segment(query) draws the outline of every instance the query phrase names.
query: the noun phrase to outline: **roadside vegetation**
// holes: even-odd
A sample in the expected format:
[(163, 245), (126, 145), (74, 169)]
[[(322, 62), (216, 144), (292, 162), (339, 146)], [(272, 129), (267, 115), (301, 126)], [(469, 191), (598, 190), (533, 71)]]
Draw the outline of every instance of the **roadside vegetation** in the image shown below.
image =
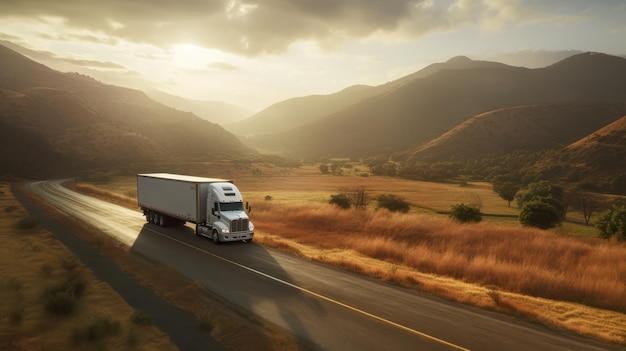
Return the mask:
[[(557, 210), (559, 223), (547, 230), (520, 224), (520, 208), (509, 204), (513, 197), (504, 198), (494, 191), (492, 184), (479, 182), (433, 183), (374, 176), (363, 166), (355, 165), (349, 168), (328, 167), (327, 174), (318, 166), (305, 166), (299, 169), (264, 170), (253, 175), (243, 173), (234, 178), (252, 205), (251, 219), (255, 222), (257, 242), (312, 259), (455, 300), (513, 314), (603, 340), (626, 345), (626, 248), (626, 244), (615, 236), (608, 240), (599, 237), (599, 231), (594, 226), (603, 212), (596, 208), (591, 214), (572, 206), (566, 214), (554, 199), (562, 199), (558, 189), (548, 188), (553, 192), (544, 200)], [(93, 191), (129, 194), (134, 187), (135, 178), (131, 177), (97, 185)], [(385, 200), (409, 204), (409, 210), (394, 211), (385, 207)], [(526, 194), (537, 189), (524, 188)], [(129, 207), (136, 208), (136, 203), (128, 202)]]
[(132, 318), (135, 312), (110, 286), (100, 281), (58, 241), (48, 232), (40, 227), (38, 221), (24, 210), (13, 197), (6, 182), (0, 185), (0, 283), (0, 350), (177, 350), (167, 335), (149, 323), (137, 325)]

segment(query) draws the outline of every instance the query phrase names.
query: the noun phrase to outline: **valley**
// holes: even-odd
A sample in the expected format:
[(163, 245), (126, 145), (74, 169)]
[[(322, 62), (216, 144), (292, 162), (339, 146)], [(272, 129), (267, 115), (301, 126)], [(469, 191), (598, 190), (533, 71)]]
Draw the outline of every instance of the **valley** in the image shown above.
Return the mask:
[[(409, 181), (377, 176), (362, 177), (362, 166), (356, 165), (352, 173), (339, 176), (321, 174), (318, 167), (312, 165), (294, 169), (264, 169), (264, 175), (248, 174), (244, 171), (233, 177), (231, 171), (206, 171), (215, 176), (231, 175), (252, 207), (250, 215), (256, 227), (256, 242), (305, 258), (454, 300), (513, 315), (621, 344), (626, 331), (620, 325), (624, 319), (620, 281), (614, 279), (615, 270), (603, 269), (609, 264), (619, 271), (625, 268), (614, 264), (626, 249), (623, 244), (597, 239), (597, 229), (582, 224), (582, 214), (571, 211), (563, 225), (549, 231), (522, 228), (517, 218), (518, 209), (497, 196), (486, 183), (450, 184)], [(358, 185), (364, 187), (373, 198), (382, 193), (402, 194), (412, 204), (408, 214), (396, 214), (377, 209), (373, 200), (368, 210), (340, 210), (329, 204), (330, 195)], [(129, 208), (136, 208), (135, 193), (135, 178), (131, 176), (77, 186), (81, 191), (115, 201)], [(447, 213), (453, 203), (480, 203), (485, 216), (480, 224), (458, 224), (450, 220)], [(606, 324), (607, 319), (614, 320), (617, 324)], [(520, 281), (519, 276), (535, 278)], [(581, 252), (573, 256), (568, 252)]]

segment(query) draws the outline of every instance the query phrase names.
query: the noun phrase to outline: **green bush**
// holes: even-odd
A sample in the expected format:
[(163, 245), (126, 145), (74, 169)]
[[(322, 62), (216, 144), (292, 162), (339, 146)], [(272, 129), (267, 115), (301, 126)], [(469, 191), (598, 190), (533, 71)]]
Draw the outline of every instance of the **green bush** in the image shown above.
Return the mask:
[(352, 200), (348, 194), (344, 193), (339, 193), (341, 194), (332, 195), (330, 200), (329, 203), (338, 207), (342, 209), (347, 209), (351, 208)]
[(596, 227), (600, 232), (600, 237), (608, 239), (616, 235), (621, 240), (626, 240), (626, 207), (622, 205), (613, 204), (610, 209), (602, 213), (596, 223)]
[(391, 194), (385, 194), (378, 196), (377, 200), (379, 208), (385, 208), (393, 212), (399, 212), (406, 213), (409, 211), (410, 207), (409, 203), (402, 197)]
[(535, 200), (524, 203), (520, 212), (520, 223), (524, 226), (536, 227), (542, 229), (548, 229), (553, 228), (560, 224), (562, 220), (562, 212), (552, 204), (548, 202), (540, 200)]
[(480, 222), (482, 219), (482, 215), (479, 208), (473, 205), (466, 205), (462, 203), (451, 206), (451, 212), (449, 217), (463, 223), (474, 222)]

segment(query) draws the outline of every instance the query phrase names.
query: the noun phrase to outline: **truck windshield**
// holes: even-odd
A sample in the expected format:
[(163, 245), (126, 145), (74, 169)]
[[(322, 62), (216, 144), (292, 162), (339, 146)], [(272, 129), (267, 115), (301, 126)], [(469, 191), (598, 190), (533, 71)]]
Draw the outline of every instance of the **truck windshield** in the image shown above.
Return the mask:
[(241, 202), (234, 202), (230, 203), (220, 203), (220, 209), (222, 212), (229, 211), (243, 211), (243, 203)]

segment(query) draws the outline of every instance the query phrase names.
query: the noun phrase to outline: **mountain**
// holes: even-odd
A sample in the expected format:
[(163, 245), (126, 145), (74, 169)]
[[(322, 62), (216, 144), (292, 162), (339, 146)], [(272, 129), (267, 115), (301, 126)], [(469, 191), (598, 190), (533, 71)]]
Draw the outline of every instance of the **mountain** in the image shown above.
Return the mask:
[(253, 115), (252, 111), (242, 107), (235, 105), (219, 101), (196, 100), (183, 98), (156, 90), (150, 90), (145, 93), (152, 99), (172, 108), (193, 113), (198, 116), (208, 121), (222, 125), (235, 123), (248, 118)]
[(585, 137), (539, 160), (534, 164), (529, 166), (526, 171), (535, 174), (539, 174), (544, 178), (576, 183), (589, 190), (602, 191), (607, 191), (617, 194), (626, 195), (626, 175), (624, 163), (626, 159), (626, 114), (623, 117)]
[(78, 74), (57, 72), (0, 45), (0, 122), (14, 133), (25, 137), (3, 140), (3, 147), (14, 152), (4, 152), (1, 172), (23, 176), (39, 176), (48, 170), (56, 175), (54, 167), (43, 162), (43, 168), (29, 157), (32, 150), (38, 150), (39, 154), (73, 166), (66, 169), (65, 175), (80, 169), (119, 167), (135, 162), (183, 161), (202, 161), (226, 156), (237, 157), (254, 153), (235, 137), (216, 124), (205, 121), (190, 113), (178, 111), (153, 101), (140, 91), (104, 84), (89, 77)]
[(611, 123), (626, 114), (626, 104), (574, 104), (553, 104), (510, 107), (479, 114), (456, 126), (439, 137), (411, 150), (395, 155), (394, 159), (412, 162), (417, 160), (435, 162), (466, 158), (480, 158), (490, 155), (500, 155), (522, 150), (533, 151), (563, 147)]
[[(292, 157), (309, 158), (338, 157), (362, 157), (391, 154), (420, 146), (439, 137), (456, 126), (481, 113), (519, 106), (555, 104), (626, 104), (626, 60), (618, 57), (594, 53), (585, 53), (573, 56), (545, 68), (530, 69), (493, 63), (481, 63), (481, 67), (465, 69), (441, 69), (422, 78), (408, 79), (402, 84), (384, 93), (361, 101), (312, 123), (267, 137), (261, 137), (250, 140), (248, 144), (267, 150), (281, 150)], [(460, 58), (459, 62), (467, 62), (467, 58)]]
[(237, 135), (246, 137), (271, 134), (284, 131), (314, 122), (332, 113), (343, 109), (355, 103), (372, 96), (378, 94), (380, 90), (370, 86), (360, 85), (355, 85), (333, 94), (325, 95), (315, 95), (303, 97), (292, 98), (272, 105), (249, 118), (241, 122), (223, 126), (228, 130)]
[(233, 125), (225, 125), (226, 129), (237, 135), (245, 137), (255, 137), (271, 135), (310, 124), (362, 101), (369, 98), (389, 92), (415, 79), (423, 78), (445, 69), (469, 69), (491, 67), (503, 67), (503, 64), (485, 61), (475, 61), (463, 56), (457, 56), (444, 63), (434, 63), (415, 73), (375, 87), (363, 85), (355, 85), (342, 90), (336, 93), (325, 95), (314, 95), (289, 99), (275, 104), (247, 119)]

